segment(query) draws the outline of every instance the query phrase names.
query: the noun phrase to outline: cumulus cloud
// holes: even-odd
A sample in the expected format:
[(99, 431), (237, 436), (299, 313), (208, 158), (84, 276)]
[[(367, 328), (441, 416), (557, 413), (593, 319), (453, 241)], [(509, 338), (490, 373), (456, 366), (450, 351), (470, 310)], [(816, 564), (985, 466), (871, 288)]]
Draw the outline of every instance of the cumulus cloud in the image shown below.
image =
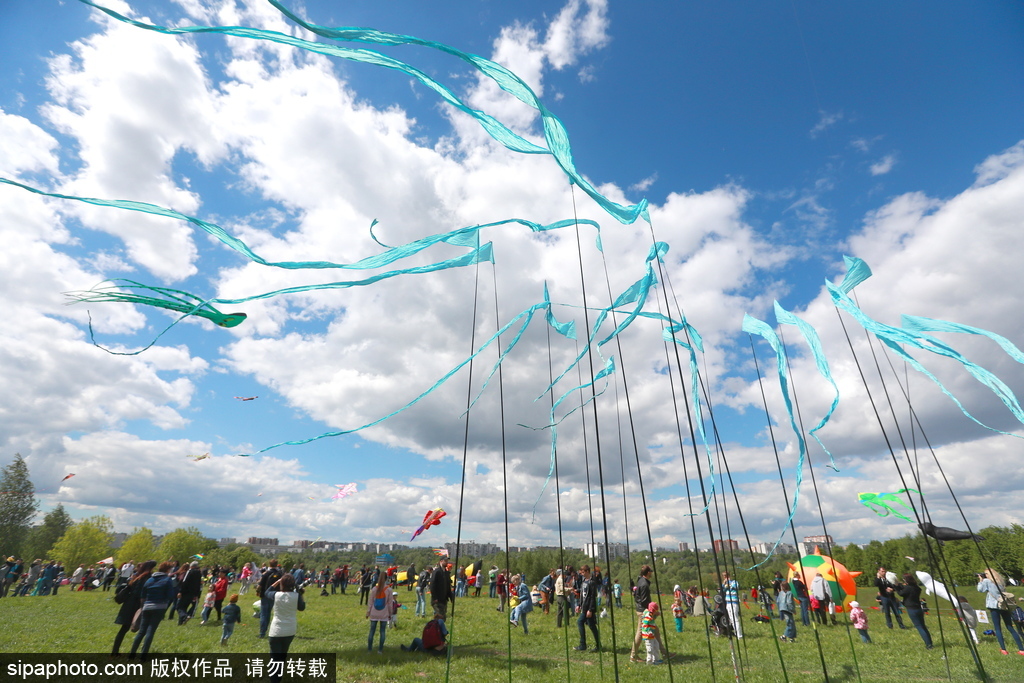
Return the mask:
[(869, 167), (869, 171), (872, 176), (884, 175), (890, 172), (895, 165), (897, 160), (895, 154), (888, 154), (881, 159), (873, 163)]
[[(595, 369), (613, 358), (618, 372), (581, 411), (591, 359), (557, 383), (559, 480), (537, 501), (551, 464), (548, 382), (580, 353), (577, 342), (546, 333), (539, 314), (483, 390), (500, 351), (520, 330), (514, 327), (440, 388), (418, 399), (513, 317), (541, 301), (547, 284), (558, 320), (574, 320), (581, 335), (597, 312), (644, 275), (653, 237), (647, 225), (620, 226), (572, 188), (549, 157), (513, 154), (493, 143), (465, 115), (450, 114), (451, 131), (434, 146), (421, 141), (413, 113), (364, 100), (326, 59), (236, 38), (200, 48), (197, 40), (163, 39), (101, 19), (98, 31), (52, 59), (43, 120), (0, 115), (0, 145), (12, 174), (43, 174), (61, 191), (152, 202), (199, 214), (216, 211), (218, 220), (269, 260), (355, 260), (382, 250), (367, 229), (388, 245), (515, 216), (548, 223), (576, 215), (601, 222), (600, 244), (592, 227), (537, 234), (518, 228), (487, 228), (481, 239), (493, 242), (496, 264), (393, 278), (372, 287), (312, 292), (245, 304), (246, 324), (212, 338), (205, 323), (178, 326), (181, 332), (139, 356), (110, 356), (88, 343), (85, 310), (63, 306), (60, 294), (127, 271), (237, 297), (295, 285), (365, 277), (368, 273), (276, 271), (242, 261), (181, 223), (49, 201), (2, 187), (0, 283), (17, 321), (0, 331), (3, 446), (29, 455), (32, 470), (54, 477), (72, 462), (81, 473), (59, 492), (75, 511), (109, 510), (124, 528), (143, 523), (161, 529), (196, 523), (214, 535), (308, 537), (396, 540), (431, 506), (459, 510), (462, 460), (467, 460), (465, 537), (488, 539), (507, 513), (514, 544), (553, 541), (557, 493), (567, 531), (582, 540), (594, 519), (609, 518), (614, 540), (625, 540), (616, 519), (638, 515), (640, 466), (657, 539), (684, 538), (691, 504), (701, 509), (696, 459), (709, 486), (707, 455), (685, 418), (692, 399), (686, 350), (664, 346), (659, 323), (642, 318), (593, 356)], [(870, 212), (845, 247), (871, 264), (876, 276), (857, 289), (864, 310), (891, 323), (903, 312), (959, 320), (1020, 337), (1011, 296), (1019, 246), (1023, 148), (1018, 145), (979, 164), (976, 184), (948, 200), (907, 193)], [(789, 291), (782, 274), (800, 255), (795, 247), (770, 241), (747, 217), (757, 190), (732, 183), (700, 192), (667, 191), (665, 202), (649, 207), (657, 238), (671, 245), (645, 310), (686, 317), (703, 335), (702, 388), (733, 421), (762, 410), (746, 339), (737, 334), (745, 311), (766, 316), (772, 299)], [(299, 436), (363, 426), (402, 411), (359, 432), (367, 447), (413, 453), (422, 460), (407, 476), (356, 463), (364, 492), (337, 505), (327, 502), (333, 482), (306, 464), (301, 448), (248, 458), (228, 457), (254, 448), (207, 426), (195, 405), (210, 406), (200, 388), (212, 373), (251, 383), (299, 418), (279, 429)], [(848, 529), (835, 536), (885, 532), (884, 522), (865, 521), (850, 491), (860, 485), (893, 490), (893, 473), (881, 473), (882, 440), (864, 427), (873, 420), (832, 307), (824, 293), (798, 311), (821, 331), (844, 402), (823, 436), (844, 472), (820, 477), (823, 506)], [(571, 0), (546, 27), (514, 23), (496, 37), (491, 57), (515, 70), (540, 94), (548, 71), (580, 65), (584, 56), (609, 44), (606, 4)], [(787, 513), (767, 438), (727, 435), (727, 455), (746, 509), (758, 510), (751, 531), (763, 541), (780, 529)], [(956, 409), (922, 382), (910, 394), (939, 454), (963, 478), (970, 459), (999, 439), (987, 433), (964, 439)], [(162, 313), (110, 305), (91, 310), (95, 331), (115, 337), (116, 349), (153, 338), (170, 320)], [(465, 98), (527, 136), (537, 136), (537, 113), (481, 79), (468, 79)], [(995, 427), (1015, 429), (999, 403), (952, 367), (935, 372)], [(820, 415), (832, 395), (807, 356), (794, 347), (794, 381), (807, 414)], [(190, 17), (278, 27), (264, 5), (186, 3)], [(790, 211), (817, 230), (832, 218), (814, 195), (793, 202)], [(792, 436), (777, 428), (784, 470), (791, 485), (797, 450)], [(460, 246), (441, 245), (407, 263), (420, 266), (465, 252)], [(964, 483), (969, 496), (1002, 480), (978, 476)], [(776, 392), (767, 391), (774, 425), (787, 425)], [(796, 516), (801, 529), (814, 528), (810, 504)], [(186, 507), (174, 493), (191, 490), (203, 500)], [(823, 112), (814, 135), (843, 119)], [(605, 183), (600, 190), (625, 203), (624, 189)], [(207, 450), (216, 456), (195, 464), (183, 456)], [(47, 127), (76, 144), (60, 150)], [(994, 360), (994, 370), (1012, 372), (1012, 360)], [(430, 531), (439, 542), (454, 537), (443, 527)], [(608, 336), (621, 316), (607, 321), (598, 339)], [(195, 168), (187, 176), (176, 167), (185, 158)], [(985, 342), (973, 340), (963, 346), (984, 353)], [(466, 416), (467, 396), (480, 397)], [(219, 50), (215, 66), (203, 50)], [(648, 189), (656, 174), (631, 189)], [(596, 481), (607, 487), (603, 508)]]

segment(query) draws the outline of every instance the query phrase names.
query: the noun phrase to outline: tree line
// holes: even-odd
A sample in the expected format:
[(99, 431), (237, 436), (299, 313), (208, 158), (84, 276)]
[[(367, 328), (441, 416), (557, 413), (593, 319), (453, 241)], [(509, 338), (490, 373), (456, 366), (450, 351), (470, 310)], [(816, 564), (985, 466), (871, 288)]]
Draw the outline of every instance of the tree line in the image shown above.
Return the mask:
[[(204, 566), (217, 564), (238, 569), (251, 560), (262, 564), (270, 559), (239, 543), (223, 547), (194, 527), (174, 529), (157, 544), (152, 530), (144, 527), (133, 530), (119, 549), (113, 549), (113, 524), (107, 516), (94, 516), (75, 522), (60, 504), (45, 514), (40, 524), (32, 525), (40, 509), (25, 460), (17, 453), (11, 463), (0, 470), (0, 555), (32, 559), (58, 560), (66, 567), (88, 566), (113, 555), (116, 563), (149, 559), (184, 561), (201, 554)], [(764, 561), (764, 555), (736, 551), (714, 554), (704, 551), (658, 551), (640, 550), (612, 560), (607, 567), (601, 558), (587, 558), (580, 549), (542, 549), (527, 551), (501, 552), (480, 558), (460, 555), (458, 562), (463, 567), (481, 559), (485, 577), (490, 566), (526, 574), (529, 582), (536, 583), (553, 567), (588, 564), (602, 568), (602, 573), (628, 590), (643, 564), (654, 567), (656, 591), (669, 594), (678, 583), (684, 590), (694, 584), (713, 590), (722, 571), (729, 570), (747, 587), (770, 584), (776, 570), (786, 574), (798, 555), (776, 554), (755, 571), (746, 569)], [(860, 545), (832, 546), (831, 556), (850, 570), (863, 572), (855, 580), (860, 587), (873, 584), (876, 569), (881, 565), (898, 574), (922, 570), (957, 584), (971, 584), (977, 573), (989, 567), (1020, 582), (1024, 565), (1024, 525), (1014, 524), (1008, 527), (990, 526), (979, 531), (985, 541), (953, 541), (940, 546), (918, 534)], [(374, 564), (374, 552), (301, 550), (280, 553), (274, 558), (287, 569), (303, 563), (308, 570), (346, 564), (357, 567)], [(395, 552), (396, 564), (404, 568), (413, 563), (419, 570), (439, 560), (430, 548), (412, 548)]]

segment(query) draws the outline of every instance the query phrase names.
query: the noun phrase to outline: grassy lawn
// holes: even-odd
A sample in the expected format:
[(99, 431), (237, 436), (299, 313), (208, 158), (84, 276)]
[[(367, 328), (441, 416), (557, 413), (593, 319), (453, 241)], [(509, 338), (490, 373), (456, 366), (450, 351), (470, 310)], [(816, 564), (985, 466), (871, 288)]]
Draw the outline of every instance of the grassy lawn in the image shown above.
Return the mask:
[[(616, 655), (619, 681), (734, 681), (733, 656), (730, 640), (711, 637), (710, 646), (700, 619), (686, 619), (683, 634), (676, 634), (669, 618), (668, 647), (677, 653), (669, 666), (652, 667), (628, 662), (633, 630), (630, 610), (616, 611), (615, 653), (609, 618), (599, 620), (606, 651), (599, 654), (571, 651), (579, 640), (574, 621), (566, 634), (556, 629), (554, 614), (544, 616), (537, 608), (529, 615), (530, 635), (508, 625), (507, 616), (495, 612), (495, 602), (484, 597), (459, 599), (454, 620), (449, 617), (455, 647), (448, 678), (476, 682), (503, 680), (526, 681), (616, 681)], [(317, 590), (307, 591), (308, 607), (299, 617), (299, 630), (291, 652), (337, 652), (339, 681), (387, 681), (442, 680), (446, 674), (445, 658), (402, 652), (398, 646), (419, 635), (426, 620), (414, 617), (415, 594), (398, 589), (408, 608), (400, 611), (398, 628), (389, 632), (383, 657), (366, 651), (368, 622), (355, 594), (320, 597)], [(948, 608), (941, 611), (948, 659), (945, 659), (934, 607), (926, 621), (937, 645), (927, 651), (915, 630), (887, 630), (880, 612), (867, 610), (873, 644), (862, 644), (857, 634), (841, 625), (817, 630), (832, 681), (858, 681), (857, 666), (862, 681), (965, 681), (978, 679), (971, 655)], [(72, 593), (64, 588), (57, 597), (0, 599), (0, 651), (11, 653), (45, 652), (108, 653), (118, 627), (112, 623), (118, 608), (109, 592)], [(769, 625), (750, 622), (753, 612), (745, 611), (745, 638), (738, 642), (735, 654), (743, 681), (784, 681), (779, 649), (790, 681), (822, 681), (824, 676), (813, 629), (799, 626), (797, 643), (780, 643)], [(221, 653), (219, 623), (201, 626), (197, 618), (182, 627), (165, 620), (155, 635), (153, 650), (159, 653)], [(981, 636), (980, 652), (985, 670), (993, 681), (1024, 681), (1024, 656), (1001, 656), (993, 636)], [(258, 621), (251, 618), (254, 594), (242, 597), (243, 625), (237, 627), (229, 648), (235, 653), (267, 653), (267, 642), (257, 639)], [(860, 597), (863, 605), (874, 605), (874, 590), (864, 589)], [(775, 621), (776, 633), (781, 634), (781, 622)], [(130, 648), (131, 633), (122, 652)]]

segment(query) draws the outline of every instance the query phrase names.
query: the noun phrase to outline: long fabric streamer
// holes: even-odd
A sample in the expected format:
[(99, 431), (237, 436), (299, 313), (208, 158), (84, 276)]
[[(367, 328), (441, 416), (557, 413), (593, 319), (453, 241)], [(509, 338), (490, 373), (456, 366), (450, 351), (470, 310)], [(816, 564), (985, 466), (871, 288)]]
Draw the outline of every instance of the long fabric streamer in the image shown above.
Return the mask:
[(776, 353), (777, 371), (781, 392), (792, 429), (797, 438), (799, 453), (796, 467), (795, 486), (788, 516), (778, 538), (763, 561), (748, 569), (755, 569), (766, 563), (772, 556), (780, 544), (797, 511), (803, 478), (804, 465), (806, 460), (806, 443), (795, 417), (793, 404), (790, 396), (788, 368), (782, 344), (773, 329), (766, 323), (745, 313), (742, 329), (749, 334), (755, 334), (765, 339)]
[[(1001, 434), (1022, 438), (1018, 435), (988, 426), (973, 416), (943, 384), (916, 359), (904, 349), (904, 345), (953, 359), (958, 362), (973, 376), (995, 393), (1019, 421), (1024, 423), (1024, 412), (1012, 390), (994, 374), (966, 358), (956, 350), (935, 337), (910, 329), (895, 327), (875, 321), (863, 312), (841, 287), (826, 280), (826, 286), (835, 305), (851, 314), (856, 321), (915, 369), (933, 381), (960, 409), (964, 415), (982, 427)], [(847, 263), (862, 261), (851, 257), (845, 257)], [(984, 333), (991, 337), (993, 333)], [(937, 324), (942, 321), (933, 321)]]
[(839, 404), (839, 392), (838, 387), (832, 375), (818, 335), (815, 329), (808, 323), (782, 307), (776, 300), (774, 306), (776, 319), (779, 324), (790, 324), (796, 326), (806, 341), (812, 353), (819, 373), (831, 384), (833, 391), (833, 399), (828, 411), (818, 424), (808, 431), (829, 457), (829, 466), (838, 473), (839, 469), (835, 463), (834, 457), (818, 436), (816, 432), (823, 428), (828, 422)]
[(411, 65), (371, 50), (347, 48), (310, 41), (271, 30), (231, 26), (198, 26), (173, 28), (136, 21), (88, 0), (80, 1), (124, 23), (168, 35), (182, 35), (208, 33), (262, 40), (288, 45), (316, 53), (393, 69), (416, 79), (437, 93), (448, 103), (474, 118), (491, 137), (512, 151), (530, 154), (551, 154), (572, 182), (581, 188), (610, 215), (622, 223), (631, 224), (641, 217), (649, 221), (646, 199), (633, 206), (620, 205), (604, 196), (575, 169), (566, 129), (559, 119), (551, 113), (527, 84), (506, 68), (492, 61), (433, 41), (357, 27), (330, 28), (306, 22), (279, 3), (271, 0), (272, 4), (286, 16), (310, 32), (330, 39), (362, 42), (383, 45), (416, 45), (431, 48), (456, 57), (472, 65), (501, 88), (540, 113), (547, 147), (540, 146), (525, 139), (491, 116), (467, 105), (447, 87)]

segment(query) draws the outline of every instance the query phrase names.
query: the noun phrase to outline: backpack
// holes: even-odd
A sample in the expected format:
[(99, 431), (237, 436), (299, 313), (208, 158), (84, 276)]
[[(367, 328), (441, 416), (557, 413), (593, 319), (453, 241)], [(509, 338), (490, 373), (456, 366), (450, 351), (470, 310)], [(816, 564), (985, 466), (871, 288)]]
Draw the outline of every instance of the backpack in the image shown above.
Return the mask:
[(128, 582), (117, 588), (114, 597), (115, 604), (123, 604), (128, 599), (133, 589)]
[(1024, 622), (1024, 610), (1020, 606), (1016, 606), (1013, 610), (1011, 617), (1014, 622), (1020, 623)]
[(424, 649), (429, 650), (444, 644), (444, 637), (442, 636), (440, 626), (437, 619), (428, 622), (424, 628), (422, 640)]

